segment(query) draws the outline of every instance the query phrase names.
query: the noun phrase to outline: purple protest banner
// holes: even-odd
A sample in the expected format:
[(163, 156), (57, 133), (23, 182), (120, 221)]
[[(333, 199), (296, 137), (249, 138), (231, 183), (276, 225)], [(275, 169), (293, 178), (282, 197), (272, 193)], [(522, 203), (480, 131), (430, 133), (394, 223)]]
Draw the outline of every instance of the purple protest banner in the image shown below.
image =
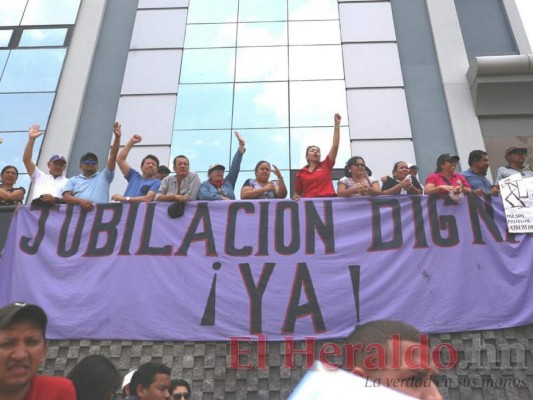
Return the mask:
[(48, 336), (53, 339), (206, 340), (227, 340), (231, 337), (262, 334), (269, 340), (283, 340), (285, 336), (300, 338), (311, 336), (321, 339), (346, 337), (357, 323), (384, 318), (403, 320), (426, 332), (449, 332), (501, 328), (533, 323), (533, 304), (528, 300), (533, 287), (533, 242), (530, 235), (508, 235), (501, 200), (469, 198), (457, 205), (446, 197), (404, 196), (381, 196), (376, 198), (210, 202), (190, 202), (182, 218), (168, 218), (166, 203), (130, 204), (101, 204), (88, 213), (77, 206), (63, 206), (51, 209), (32, 209), (28, 206), (20, 207), (14, 217), (0, 264), (0, 306), (12, 301), (25, 301), (40, 304), (50, 317)]

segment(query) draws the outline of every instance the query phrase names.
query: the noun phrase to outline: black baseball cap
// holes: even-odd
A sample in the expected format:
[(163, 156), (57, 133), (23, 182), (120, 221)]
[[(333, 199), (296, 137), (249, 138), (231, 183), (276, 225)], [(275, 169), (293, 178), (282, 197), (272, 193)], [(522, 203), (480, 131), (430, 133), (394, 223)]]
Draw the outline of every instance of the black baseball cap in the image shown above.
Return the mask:
[(24, 302), (15, 302), (0, 308), (0, 329), (5, 328), (18, 316), (35, 321), (37, 323), (44, 333), (46, 329), (47, 321), (47, 316), (43, 309), (36, 305)]
[(445, 162), (457, 162), (461, 159), (460, 158), (459, 156), (448, 154), (450, 153), (446, 153), (440, 155), (437, 160), (437, 167), (438, 167)]

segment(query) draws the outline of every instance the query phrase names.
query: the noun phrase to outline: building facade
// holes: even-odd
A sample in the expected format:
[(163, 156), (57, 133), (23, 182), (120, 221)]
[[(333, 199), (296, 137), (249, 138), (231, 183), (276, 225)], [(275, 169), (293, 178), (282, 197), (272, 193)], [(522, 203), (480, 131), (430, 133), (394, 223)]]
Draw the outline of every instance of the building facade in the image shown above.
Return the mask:
[[(503, 164), (503, 149), (511, 145), (529, 146), (533, 104), (531, 50), (514, 0), (394, 0), (388, 1), (278, 0), (266, 3), (258, 0), (228, 0), (216, 3), (206, 0), (116, 0), (50, 1), (20, 0), (0, 3), (3, 9), (0, 30), (0, 130), (4, 165), (14, 164), (24, 173), (21, 159), (29, 125), (39, 123), (46, 133), (34, 156), (43, 168), (51, 154), (62, 153), (70, 159), (67, 176), (79, 173), (78, 160), (89, 149), (106, 159), (114, 120), (122, 122), (125, 143), (131, 134), (142, 134), (143, 140), (130, 154), (131, 165), (137, 165), (145, 154), (153, 153), (166, 165), (178, 154), (186, 154), (203, 180), (209, 165), (215, 162), (228, 166), (236, 146), (232, 131), (238, 130), (247, 138), (247, 149), (237, 186), (251, 175), (257, 161), (265, 159), (278, 166), (288, 180), (305, 163), (304, 154), (307, 145), (320, 145), (324, 154), (329, 150), (334, 112), (342, 113), (341, 144), (336, 166), (340, 170), (351, 155), (362, 155), (377, 177), (389, 173), (395, 160), (403, 160), (420, 165), (422, 179), (433, 170), (437, 156), (442, 153), (459, 154), (464, 170), (470, 150), (487, 149), (495, 166)], [(123, 192), (126, 182), (118, 176), (112, 185), (112, 193)], [(29, 186), (29, 179), (22, 174), (18, 183)]]

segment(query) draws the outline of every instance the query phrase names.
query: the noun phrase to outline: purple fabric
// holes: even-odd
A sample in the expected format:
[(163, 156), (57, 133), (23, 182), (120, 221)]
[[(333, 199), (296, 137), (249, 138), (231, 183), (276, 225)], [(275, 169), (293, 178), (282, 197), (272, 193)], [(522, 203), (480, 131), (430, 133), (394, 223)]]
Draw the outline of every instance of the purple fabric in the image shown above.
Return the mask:
[(503, 328), (533, 323), (533, 303), (529, 301), (533, 288), (533, 242), (530, 235), (508, 235), (501, 201), (495, 198), (492, 205), (474, 196), (457, 205), (446, 197), (400, 196), (381, 196), (376, 198), (213, 202), (192, 202), (187, 204), (183, 218), (170, 219), (167, 214), (168, 203), (130, 204), (105, 204), (88, 213), (75, 206), (62, 205), (59, 209), (32, 209), (28, 206), (20, 207), (13, 220), (0, 264), (0, 306), (16, 300), (39, 304), (49, 315), (48, 337), (54, 339), (202, 340), (226, 340), (230, 337), (264, 334), (267, 340), (283, 340), (284, 336), (330, 338), (346, 337), (356, 324), (378, 319), (400, 319), (426, 332), (448, 332)]

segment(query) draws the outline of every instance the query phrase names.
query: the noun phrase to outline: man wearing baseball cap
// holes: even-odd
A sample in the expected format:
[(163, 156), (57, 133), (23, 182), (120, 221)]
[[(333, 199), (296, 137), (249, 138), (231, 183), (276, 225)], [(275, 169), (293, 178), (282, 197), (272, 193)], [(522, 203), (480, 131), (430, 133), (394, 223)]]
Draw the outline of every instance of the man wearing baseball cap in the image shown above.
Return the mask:
[(495, 191), (499, 193), (499, 181), (508, 177), (515, 174), (520, 173), (524, 177), (533, 177), (533, 173), (525, 162), (528, 152), (527, 148), (519, 147), (508, 147), (505, 152), (505, 158), (508, 164), (499, 168), (498, 168), (494, 184)]
[(35, 201), (36, 204), (45, 205), (54, 205), (62, 202), (62, 190), (68, 180), (64, 174), (67, 164), (66, 158), (59, 154), (52, 155), (47, 164), (49, 171), (49, 175), (41, 171), (31, 159), (35, 142), (37, 138), (45, 132), (39, 131), (39, 125), (32, 125), (29, 130), (29, 137), (23, 153), (23, 161), (33, 185), (33, 192), (30, 201)]
[(63, 377), (55, 377), (38, 375), (37, 371), (45, 359), (47, 348), (45, 336), (47, 317), (44, 311), (38, 306), (22, 302), (15, 302), (0, 308), (0, 399), (19, 400), (76, 400), (75, 390), (71, 381)]

